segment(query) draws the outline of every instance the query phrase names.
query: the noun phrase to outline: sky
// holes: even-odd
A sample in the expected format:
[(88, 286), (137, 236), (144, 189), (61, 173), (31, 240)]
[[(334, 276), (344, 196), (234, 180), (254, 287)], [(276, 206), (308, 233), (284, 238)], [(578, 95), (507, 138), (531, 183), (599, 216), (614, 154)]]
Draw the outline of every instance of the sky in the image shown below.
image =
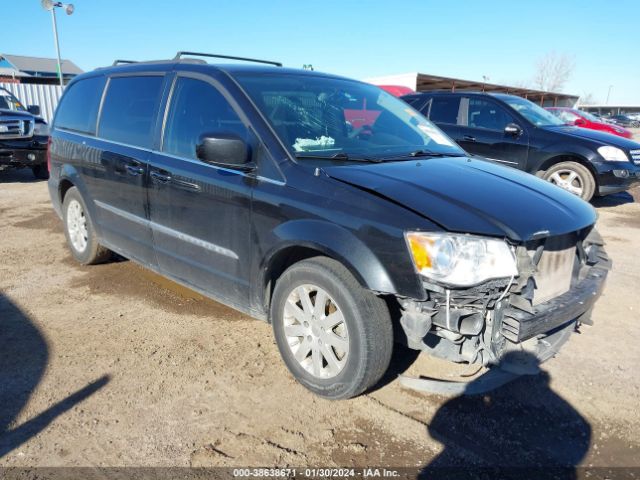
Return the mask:
[[(486, 75), (491, 83), (518, 84), (531, 81), (535, 73), (536, 61), (549, 52), (568, 55), (575, 61), (575, 70), (563, 91), (578, 95), (591, 94), (595, 100), (604, 103), (611, 85), (609, 104), (640, 104), (640, 63), (637, 25), (640, 17), (640, 0), (516, 0), (451, 1), (439, 0), (268, 0), (154, 0), (71, 0), (75, 6), (75, 13), (68, 17), (61, 10), (57, 14), (62, 57), (71, 60), (84, 70), (111, 64), (115, 58), (138, 60), (173, 57), (179, 49), (278, 60), (290, 68), (311, 64), (318, 70), (360, 79), (409, 72), (418, 72), (480, 81)], [(0, 32), (0, 53), (55, 58), (50, 14), (42, 9), (39, 0), (0, 0), (3, 10), (3, 20)]]

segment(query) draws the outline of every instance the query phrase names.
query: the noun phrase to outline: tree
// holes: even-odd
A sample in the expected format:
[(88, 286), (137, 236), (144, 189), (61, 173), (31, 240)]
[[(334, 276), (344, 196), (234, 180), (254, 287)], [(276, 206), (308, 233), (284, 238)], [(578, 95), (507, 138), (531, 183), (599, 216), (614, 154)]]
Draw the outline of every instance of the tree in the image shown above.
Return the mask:
[(549, 52), (536, 62), (536, 72), (533, 81), (535, 88), (545, 91), (554, 92), (562, 92), (575, 67), (575, 62), (573, 58), (565, 54), (559, 54), (555, 52)]
[(509, 84), (517, 88), (528, 89), (533, 88), (530, 80), (524, 80), (520, 79), (520, 80), (513, 81), (511, 82), (507, 82), (507, 84)]
[(582, 105), (593, 105), (598, 103), (598, 101), (594, 95), (594, 94), (589, 92), (585, 92), (580, 98), (579, 100), (579, 104)]

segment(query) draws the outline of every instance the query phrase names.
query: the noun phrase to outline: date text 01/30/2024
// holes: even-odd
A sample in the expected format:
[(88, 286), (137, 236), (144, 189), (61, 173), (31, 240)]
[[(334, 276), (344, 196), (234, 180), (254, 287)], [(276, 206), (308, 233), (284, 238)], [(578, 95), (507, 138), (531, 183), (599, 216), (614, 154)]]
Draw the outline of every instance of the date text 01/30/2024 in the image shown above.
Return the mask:
[(266, 477), (273, 478), (302, 477), (315, 478), (320, 477), (324, 478), (331, 477), (337, 478), (358, 477), (365, 478), (388, 477), (398, 477), (400, 473), (396, 470), (383, 468), (362, 468), (358, 469), (350, 468), (306, 468), (302, 469), (288, 468), (249, 468), (243, 469), (233, 469), (233, 476), (237, 478), (262, 478)]

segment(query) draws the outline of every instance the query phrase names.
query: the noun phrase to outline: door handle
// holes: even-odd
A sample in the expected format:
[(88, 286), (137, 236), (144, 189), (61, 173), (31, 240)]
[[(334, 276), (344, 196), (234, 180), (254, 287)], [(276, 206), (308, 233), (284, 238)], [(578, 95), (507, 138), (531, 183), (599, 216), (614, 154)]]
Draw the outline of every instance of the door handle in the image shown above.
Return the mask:
[(198, 192), (202, 189), (201, 188), (198, 184), (177, 179), (173, 178), (172, 182), (175, 187), (180, 188), (185, 190)]
[(153, 179), (163, 183), (169, 182), (172, 178), (169, 172), (165, 173), (160, 173), (162, 172), (154, 170), (152, 171), (151, 171), (150, 175)]
[(463, 140), (467, 141), (474, 142), (476, 141), (476, 137), (475, 137), (471, 135), (464, 135), (463, 138)]
[(144, 168), (138, 165), (133, 164), (129, 164), (125, 166), (125, 167), (127, 171), (130, 175), (136, 176), (144, 174)]

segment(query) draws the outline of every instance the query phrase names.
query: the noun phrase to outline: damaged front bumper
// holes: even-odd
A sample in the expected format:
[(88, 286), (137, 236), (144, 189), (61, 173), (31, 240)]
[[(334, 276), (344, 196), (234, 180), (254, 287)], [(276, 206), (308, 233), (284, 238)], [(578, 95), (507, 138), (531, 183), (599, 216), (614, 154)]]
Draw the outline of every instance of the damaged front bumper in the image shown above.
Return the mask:
[[(454, 362), (489, 366), (499, 364), (506, 354), (515, 350), (526, 350), (542, 362), (553, 356), (566, 341), (571, 331), (581, 324), (592, 324), (590, 316), (595, 303), (602, 292), (611, 263), (604, 250), (602, 240), (595, 230), (569, 236), (574, 257), (570, 274), (570, 287), (563, 293), (535, 304), (534, 293), (545, 289), (535, 282), (544, 280), (541, 258), (545, 241), (534, 247), (518, 247), (520, 277), (513, 283), (507, 279), (491, 282), (469, 289), (448, 290), (432, 285), (427, 285), (428, 300), (420, 302), (406, 299), (399, 299), (402, 310), (401, 324), (408, 346)], [(551, 282), (556, 281), (552, 271)]]
[(602, 293), (609, 268), (599, 265), (591, 268), (587, 276), (570, 290), (550, 301), (538, 306), (533, 314), (511, 307), (505, 308), (502, 312), (502, 318), (501, 333), (504, 337), (513, 342), (521, 342), (554, 329), (565, 324), (576, 320), (584, 324), (592, 324), (590, 317), (593, 306)]

